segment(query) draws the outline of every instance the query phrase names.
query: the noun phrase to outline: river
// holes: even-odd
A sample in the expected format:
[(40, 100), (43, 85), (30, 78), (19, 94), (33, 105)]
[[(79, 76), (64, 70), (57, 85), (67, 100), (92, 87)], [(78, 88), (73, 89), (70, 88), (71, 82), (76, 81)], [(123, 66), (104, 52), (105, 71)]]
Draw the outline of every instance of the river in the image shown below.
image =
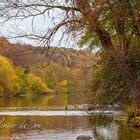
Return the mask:
[(63, 108), (68, 102), (64, 101), (66, 97), (62, 96), (55, 96), (49, 95), (51, 96), (46, 96), (27, 99), (25, 97), (19, 98), (12, 98), (6, 99), (0, 98), (0, 140), (76, 140), (76, 137), (80, 135), (87, 135), (93, 137), (93, 140), (140, 140), (140, 129), (132, 129), (128, 127), (125, 123), (113, 120), (113, 115), (101, 116), (91, 115), (87, 112), (76, 109), (77, 110), (69, 110), (69, 108), (66, 112)]

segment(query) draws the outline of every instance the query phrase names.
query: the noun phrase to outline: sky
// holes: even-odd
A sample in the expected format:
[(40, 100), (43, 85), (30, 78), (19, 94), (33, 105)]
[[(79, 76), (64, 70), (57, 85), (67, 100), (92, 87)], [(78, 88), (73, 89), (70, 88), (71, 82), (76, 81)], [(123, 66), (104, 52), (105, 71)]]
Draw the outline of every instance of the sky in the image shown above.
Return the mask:
[[(32, 18), (28, 18), (25, 20), (21, 21), (17, 20), (9, 21), (5, 23), (0, 23), (0, 36), (3, 36), (7, 38), (15, 37), (17, 33), (20, 34), (27, 32), (28, 33), (32, 33), (33, 31), (33, 30), (40, 33), (44, 33), (43, 32), (48, 30), (48, 28), (52, 28), (55, 24), (62, 20), (63, 16), (60, 14), (61, 12), (56, 10), (55, 12), (54, 10), (52, 14), (50, 11), (50, 16), (49, 16), (47, 12), (46, 14), (41, 16), (37, 16), (34, 20), (34, 27), (32, 31)], [(60, 47), (64, 47), (71, 48), (71, 47), (79, 50), (80, 48), (78, 46), (77, 42), (76, 42), (71, 38), (69, 36), (69, 40), (67, 41), (66, 42), (68, 35), (66, 34), (62, 42), (59, 46)], [(9, 42), (25, 44), (29, 44), (33, 46), (36, 46), (41, 45), (37, 43), (37, 41), (25, 38), (13, 38), (9, 40), (11, 41)], [(62, 35), (63, 30), (59, 30), (55, 36), (53, 41), (52, 42), (51, 46), (57, 46)], [(54, 21), (50, 17), (57, 17)], [(83, 49), (88, 48), (85, 46), (81, 49)], [(2, 19), (0, 17), (0, 22)]]
[[(17, 33), (21, 34), (25, 32), (30, 33), (32, 33), (32, 19), (30, 18), (27, 19), (22, 21), (23, 22), (15, 21), (9, 21), (5, 23), (1, 23), (0, 26), (0, 36), (3, 36), (9, 38), (16, 36), (16, 32)], [(54, 26), (54, 22), (53, 24), (52, 19), (47, 16), (46, 15), (44, 19), (44, 16), (39, 16), (35, 18), (34, 23), (34, 31), (39, 32), (40, 32), (40, 33), (45, 31), (49, 28), (52, 28)], [(18, 43), (16, 42), (20, 43), (24, 43), (34, 45), (38, 45), (35, 41), (30, 39), (24, 38), (12, 38), (14, 39), (8, 39), (11, 41), (9, 42)], [(72, 41), (67, 42), (67, 45), (65, 45), (66, 41), (65, 42), (65, 37), (61, 45), (63, 46), (61, 47), (71, 47), (75, 46), (76, 48), (76, 43), (71, 40)], [(56, 46), (59, 40), (61, 35), (62, 35), (62, 31), (58, 31), (58, 32), (55, 37), (53, 42), (52, 45)]]

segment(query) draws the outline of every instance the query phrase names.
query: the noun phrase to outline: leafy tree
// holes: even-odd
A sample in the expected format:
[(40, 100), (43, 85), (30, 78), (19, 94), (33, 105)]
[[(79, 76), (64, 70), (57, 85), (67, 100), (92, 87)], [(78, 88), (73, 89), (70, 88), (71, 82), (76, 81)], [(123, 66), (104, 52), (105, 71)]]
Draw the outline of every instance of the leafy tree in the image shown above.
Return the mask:
[(92, 98), (91, 101), (94, 104), (92, 105), (97, 105), (97, 104), (105, 107), (106, 105), (111, 104), (120, 104), (123, 106), (130, 102), (130, 98), (128, 92), (128, 88), (127, 90), (126, 85), (120, 73), (113, 64), (110, 60), (106, 58), (107, 57), (103, 55), (99, 55), (101, 56), (101, 60), (100, 65), (95, 69), (94, 67), (93, 71), (91, 83), (91, 88), (93, 92)]
[(30, 88), (30, 82), (26, 73), (25, 74), (25, 70), (21, 67), (16, 67), (15, 72), (16, 70), (16, 74), (19, 78), (19, 83), (21, 88), (20, 89), (20, 94), (30, 94), (32, 92)]
[(30, 70), (29, 66), (26, 66), (24, 70), (24, 73), (27, 74), (31, 71)]
[(56, 77), (55, 73), (51, 72), (48, 72), (45, 78), (45, 81), (49, 88), (54, 89), (55, 89), (57, 81), (56, 82)]
[(16, 72), (19, 78), (19, 82), (21, 87), (20, 92), (22, 94), (29, 94), (29, 96), (32, 92), (32, 94), (36, 94), (36, 93), (38, 94), (41, 93), (39, 94), (44, 93), (51, 93), (54, 91), (50, 89), (49, 88), (40, 77), (32, 73), (31, 72), (27, 74), (26, 72), (25, 74), (25, 69), (21, 68), (22, 67), (17, 67), (16, 70)]
[(3, 87), (0, 86), (0, 96), (3, 96), (4, 91)]
[(67, 80), (63, 80), (62, 82), (58, 84), (57, 88), (57, 92), (62, 93), (68, 93), (68, 81)]
[(51, 93), (54, 91), (50, 89), (49, 89), (47, 85), (45, 84), (41, 78), (33, 74), (29, 74), (28, 77), (30, 85), (30, 87), (32, 91), (33, 95), (34, 94), (38, 93), (36, 94), (43, 93)]
[(6, 58), (0, 55), (0, 88), (1, 94), (3, 94), (5, 96), (10, 96), (15, 94), (19, 92), (20, 90), (20, 85), (18, 81), (18, 77), (16, 75), (13, 67), (10, 61)]
[[(78, 93), (78, 92), (82, 92), (84, 85), (83, 79), (81, 78), (82, 76), (82, 70), (80, 69), (77, 70), (76, 68), (72, 69), (68, 68), (69, 67), (64, 67), (60, 65), (54, 63), (50, 63), (50, 65), (42, 69), (41, 68), (43, 64), (37, 65), (39, 66), (35, 65), (32, 68), (33, 73), (38, 76), (42, 78), (40, 79), (44, 79), (42, 80), (47, 84), (50, 89), (52, 89), (57, 92), (61, 93), (64, 91), (59, 89), (61, 89), (60, 87), (62, 86), (60, 86), (63, 81), (67, 81), (67, 88), (69, 89), (67, 89), (69, 93), (73, 92)], [(79, 90), (76, 90), (77, 89)]]

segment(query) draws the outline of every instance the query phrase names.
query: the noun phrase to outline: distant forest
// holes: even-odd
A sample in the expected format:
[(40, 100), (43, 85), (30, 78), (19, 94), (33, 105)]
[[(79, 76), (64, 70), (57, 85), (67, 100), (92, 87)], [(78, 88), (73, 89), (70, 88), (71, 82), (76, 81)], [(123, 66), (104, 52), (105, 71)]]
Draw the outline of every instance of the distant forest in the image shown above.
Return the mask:
[(70, 48), (58, 48), (56, 52), (52, 55), (51, 59), (47, 57), (47, 52), (52, 53), (54, 48), (51, 47), (49, 51), (45, 50), (46, 53), (42, 53), (43, 48), (39, 48), (24, 44), (16, 44), (10, 43), (6, 38), (2, 37), (0, 39), (0, 96), (14, 96), (38, 94), (57, 93), (79, 93), (84, 92), (86, 87), (88, 87), (91, 80), (90, 78), (91, 72), (88, 72), (88, 70), (92, 65), (96, 63), (96, 59), (98, 59), (95, 53), (92, 53), (86, 50), (80, 50), (78, 51), (74, 49)]

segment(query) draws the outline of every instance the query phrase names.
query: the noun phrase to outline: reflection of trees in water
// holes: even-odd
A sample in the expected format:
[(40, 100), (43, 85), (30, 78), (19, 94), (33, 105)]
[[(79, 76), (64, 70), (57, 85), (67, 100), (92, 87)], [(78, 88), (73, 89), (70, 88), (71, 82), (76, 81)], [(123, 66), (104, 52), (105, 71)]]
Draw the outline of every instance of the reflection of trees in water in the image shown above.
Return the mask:
[(54, 95), (56, 94), (49, 94), (45, 96), (40, 96), (28, 97), (10, 98), (0, 98), (0, 107), (28, 107), (43, 106), (47, 106), (52, 105), (56, 106), (59, 105), (57, 106), (62, 105), (66, 105), (67, 99), (66, 94)]
[(139, 140), (140, 138), (140, 129), (130, 128), (126, 125), (119, 125), (118, 134), (118, 136), (119, 140)]
[(105, 138), (100, 134), (98, 132), (96, 127), (97, 126), (93, 127), (93, 134), (95, 139), (98, 140), (103, 140)]
[[(12, 134), (14, 130), (14, 128), (6, 128), (6, 125), (4, 124), (11, 124), (9, 123), (13, 124), (17, 122), (16, 119), (16, 117), (7, 116), (9, 117), (5, 116), (0, 116), (0, 140), (2, 136), (3, 137), (10, 137)], [(4, 138), (2, 139), (4, 140)]]
[(83, 93), (75, 94), (77, 93), (73, 93), (71, 94), (54, 94), (42, 95), (38, 95), (31, 97), (23, 97), (25, 96), (21, 97), (5, 98), (0, 98), (0, 107), (31, 107), (46, 106), (46, 107), (53, 106), (55, 107), (68, 105), (75, 104), (81, 104), (86, 102), (86, 100), (85, 96), (81, 96), (83, 95)]
[[(97, 140), (129, 140), (138, 139), (140, 135), (138, 130), (138, 132), (134, 131), (136, 130), (131, 130), (125, 125), (114, 121), (113, 122), (111, 118), (102, 117), (96, 116), (98, 117), (91, 117), (93, 118), (78, 116), (58, 116), (50, 117), (32, 116), (28, 116), (20, 117), (22, 116), (12, 117), (7, 116), (6, 119), (8, 120), (5, 122), (10, 122), (10, 121), (15, 119), (15, 121), (14, 122), (19, 124), (25, 120), (26, 118), (30, 118), (28, 123), (34, 124), (32, 123), (37, 123), (41, 124), (42, 127), (39, 129), (30, 130), (28, 129), (20, 129), (12, 128), (4, 129), (0, 129), (0, 132), (1, 136), (5, 136), (12, 137), (12, 136), (21, 134), (22, 135), (27, 135), (27, 136), (32, 132), (38, 133), (39, 132), (43, 134), (44, 136), (43, 132), (48, 133), (49, 131), (53, 132), (62, 133), (65, 135), (65, 134), (70, 132), (71, 134), (74, 133), (79, 133), (88, 131), (88, 130), (93, 132), (94, 139)], [(90, 123), (89, 121), (90, 118)]]
[(114, 122), (113, 117), (110, 116), (110, 117), (102, 115), (99, 115), (95, 116), (91, 116), (89, 117), (90, 123), (91, 125), (96, 124), (99, 126), (103, 125), (104, 126), (108, 126), (112, 124)]
[[(47, 117), (33, 116), (29, 116), (30, 120), (30, 124), (36, 122), (41, 124), (42, 128), (37, 131), (41, 131), (46, 130), (44, 131), (53, 130), (58, 131), (58, 133), (67, 132), (74, 132), (86, 130), (92, 130), (95, 140), (113, 140), (111, 139), (120, 140), (127, 140), (140, 139), (140, 135), (139, 131), (131, 130), (125, 125), (114, 121), (112, 117), (107, 117), (103, 116), (99, 116), (89, 117), (91, 118), (79, 116), (81, 117), (75, 116), (72, 117), (68, 116)], [(49, 106), (53, 106), (55, 107), (61, 105), (65, 105), (69, 99), (67, 98), (68, 94), (56, 94), (58, 95), (52, 94), (47, 95), (49, 96), (39, 96), (32, 98), (23, 97), (19, 98), (10, 98), (8, 99), (0, 98), (0, 106), (6, 107), (9, 106), (23, 107), (30, 106), (44, 106), (48, 107)], [(16, 133), (17, 134), (29, 134), (31, 130), (10, 128), (6, 129), (0, 129), (0, 132), (1, 136), (5, 136), (9, 137)], [(20, 117), (22, 116), (15, 117), (11, 117), (7, 116), (7, 122), (9, 122), (15, 118), (16, 118), (15, 123), (19, 122), (19, 123), (24, 121), (26, 117)], [(88, 119), (89, 120), (91, 121), (89, 123)], [(5, 109), (7, 108), (2, 108)]]
[(112, 117), (108, 117), (100, 115), (98, 116), (91, 117), (89, 118), (90, 122), (89, 122), (93, 129), (94, 138), (97, 140), (105, 140), (103, 139), (107, 140), (106, 139), (108, 140), (117, 139), (118, 131), (118, 123), (115, 123), (115, 120), (114, 122)]
[[(31, 116), (24, 116), (26, 117), (18, 116), (17, 117), (13, 116), (11, 117), (7, 116), (6, 118), (6, 122), (9, 123), (12, 121), (16, 124), (21, 124), (23, 122), (28, 118), (28, 121), (26, 121), (30, 124), (38, 123), (41, 124), (42, 127), (40, 129), (34, 129), (35, 131), (40, 131), (40, 132), (45, 130), (50, 131), (50, 130), (57, 131), (61, 133), (63, 131), (65, 132), (70, 131), (72, 132), (80, 130), (80, 131), (85, 130), (88, 128), (88, 118), (86, 117), (73, 117), (67, 116), (55, 117), (49, 117)], [(5, 129), (0, 129), (0, 134), (4, 135), (5, 136), (9, 136), (9, 137), (14, 135), (21, 134), (27, 134), (31, 132), (33, 130), (28, 129), (20, 128), (22, 129), (14, 128), (9, 128)]]
[(131, 140), (140, 139), (140, 133), (139, 133), (140, 131), (135, 131), (135, 129), (132, 129), (128, 128), (128, 126), (120, 122), (114, 121), (112, 117), (99, 116), (89, 117), (90, 122), (89, 123), (90, 125), (93, 129), (93, 133), (95, 140), (114, 140), (112, 139), (117, 140)]

